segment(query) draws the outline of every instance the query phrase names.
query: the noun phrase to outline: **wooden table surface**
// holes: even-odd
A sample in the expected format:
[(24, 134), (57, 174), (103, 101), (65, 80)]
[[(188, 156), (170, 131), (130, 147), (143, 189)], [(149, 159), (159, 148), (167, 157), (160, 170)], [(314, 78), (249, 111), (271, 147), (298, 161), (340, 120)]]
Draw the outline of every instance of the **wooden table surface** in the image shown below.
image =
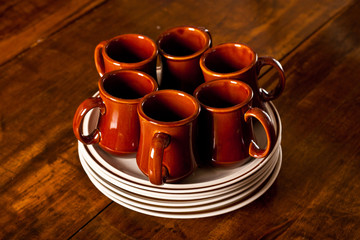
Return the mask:
[[(360, 239), (360, 2), (348, 0), (278, 0), (274, 1), (232, 0), (211, 1), (123, 0), (68, 0), (60, 1), (32, 0), (26, 1), (2, 0), (0, 6), (0, 179), (0, 239), (276, 239)], [(177, 25), (205, 26), (212, 32), (214, 45), (226, 42), (244, 42), (253, 47), (260, 56), (269, 55), (279, 60), (284, 68), (287, 79), (285, 91), (274, 103), (280, 114), (283, 127), (282, 147), (283, 163), (277, 180), (267, 192), (251, 204), (230, 213), (208, 218), (181, 220), (154, 217), (135, 212), (113, 202), (96, 189), (83, 170), (78, 157), (77, 141), (73, 134), (72, 119), (78, 105), (97, 91), (98, 74), (95, 68), (93, 57), (94, 48), (101, 41), (123, 33), (142, 33), (154, 39), (164, 30)], [(263, 71), (260, 83), (270, 89), (277, 76), (274, 70)]]

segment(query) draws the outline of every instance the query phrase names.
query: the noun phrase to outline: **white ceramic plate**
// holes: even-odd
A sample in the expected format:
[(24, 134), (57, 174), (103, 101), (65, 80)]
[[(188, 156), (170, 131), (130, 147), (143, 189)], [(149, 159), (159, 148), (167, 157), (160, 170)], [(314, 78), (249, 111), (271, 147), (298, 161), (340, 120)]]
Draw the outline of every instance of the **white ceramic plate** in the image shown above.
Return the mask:
[[(145, 196), (140, 196), (140, 198), (129, 198), (119, 193), (116, 188), (110, 187), (104, 182), (87, 166), (85, 162), (83, 162), (83, 166), (88, 175), (92, 180), (94, 184), (98, 184), (97, 187), (103, 191), (108, 192), (108, 194), (112, 194), (120, 200), (126, 202), (131, 205), (142, 208), (154, 211), (170, 212), (174, 213), (175, 212), (183, 213), (184, 212), (194, 212), (208, 210), (225, 206), (237, 201), (249, 195), (259, 187), (269, 176), (273, 171), (275, 165), (270, 168), (262, 178), (257, 179), (255, 183), (249, 189), (243, 190), (242, 189), (233, 191), (213, 198), (215, 201), (209, 203), (209, 199), (201, 200), (197, 201), (197, 205), (193, 206), (185, 206), (188, 201), (177, 201), (179, 204), (179, 206), (168, 206), (170, 204), (166, 204), (167, 206), (163, 206), (159, 205), (156, 199), (147, 198), (148, 202), (144, 201)], [(174, 201), (166, 201), (170, 203)], [(278, 162), (275, 160), (275, 164)], [(164, 199), (162, 202), (166, 202)], [(184, 205), (180, 205), (181, 202)]]
[[(248, 190), (242, 192), (234, 191), (237, 193), (235, 197), (233, 196), (228, 197), (226, 196), (224, 200), (209, 204), (204, 204), (199, 206), (189, 207), (168, 207), (156, 206), (153, 204), (146, 204), (139, 199), (137, 200), (133, 200), (120, 195), (108, 188), (95, 178), (93, 174), (88, 171), (88, 175), (95, 186), (96, 183), (97, 188), (102, 192), (106, 192), (111, 195), (120, 200), (136, 207), (137, 207), (153, 211), (169, 212), (174, 213), (194, 212), (205, 211), (222, 207), (230, 204), (244, 198), (248, 196), (260, 186), (267, 178), (262, 179)], [(269, 170), (267, 177), (269, 176), (271, 172)]]
[[(128, 185), (114, 180), (105, 175), (100, 175), (99, 171), (93, 170), (97, 175), (110, 184), (118, 189), (128, 192), (134, 193), (138, 195), (147, 196), (161, 200), (182, 200), (180, 201), (189, 200), (196, 200), (214, 197), (216, 197), (228, 192), (238, 189), (242, 189), (245, 190), (251, 186), (257, 180), (263, 176), (268, 169), (274, 164), (275, 160), (269, 161), (268, 166), (250, 177), (244, 180), (245, 181), (235, 182), (231, 185), (227, 186), (223, 188), (215, 189), (204, 192), (203, 191), (187, 193), (183, 193), (181, 188), (177, 193), (174, 189), (169, 193), (163, 192), (159, 192), (148, 190), (140, 189), (135, 186)], [(92, 169), (92, 167), (86, 159), (82, 157)]]
[(162, 193), (144, 190), (124, 184), (116, 184), (118, 185), (113, 184), (113, 185), (118, 187), (129, 192), (131, 192), (144, 196), (150, 196), (151, 198), (163, 200), (195, 200), (204, 199), (221, 195), (237, 189), (241, 189), (242, 188), (244, 190), (250, 187), (253, 182), (250, 182), (249, 185), (241, 185), (239, 188), (237, 184), (234, 184), (228, 187), (204, 192), (186, 194), (180, 193)]
[(110, 199), (119, 204), (132, 210), (145, 214), (159, 217), (181, 219), (200, 218), (214, 216), (224, 214), (238, 209), (245, 206), (258, 198), (266, 192), (270, 187), (276, 179), (278, 175), (281, 168), (282, 160), (282, 153), (280, 150), (280, 154), (275, 168), (268, 179), (259, 188), (254, 190), (252, 195), (247, 196), (234, 201), (225, 206), (219, 207), (215, 207), (210, 209), (204, 210), (200, 210), (200, 208), (195, 208), (195, 211), (185, 212), (168, 212), (152, 210), (148, 209), (146, 205), (142, 207), (136, 206), (135, 202), (128, 199), (121, 198), (109, 190), (105, 188), (98, 182), (92, 178), (90, 174), (89, 175), (90, 180), (92, 180), (94, 185), (106, 196)]
[(164, 207), (186, 207), (203, 205), (219, 201), (242, 193), (252, 188), (257, 184), (263, 182), (272, 171), (278, 159), (280, 152), (275, 158), (268, 162), (271, 163), (253, 176), (251, 181), (247, 181), (245, 184), (242, 182), (235, 183), (231, 186), (225, 188), (220, 191), (210, 191), (205, 193), (201, 192), (199, 196), (198, 193), (188, 194), (177, 193), (173, 193), (166, 195), (162, 193), (159, 197), (158, 193), (139, 191), (136, 188), (131, 191), (125, 190), (123, 185), (116, 185), (103, 178), (89, 166), (86, 160), (83, 156), (80, 156), (83, 166), (89, 175), (89, 172), (95, 180), (116, 194), (135, 201), (139, 201), (142, 203)]
[(247, 185), (253, 181), (260, 176), (279, 156), (280, 146), (274, 155), (262, 167), (246, 178), (233, 179), (233, 180), (226, 182), (222, 184), (215, 185), (210, 188), (203, 188), (187, 190), (181, 189), (162, 189), (162, 191), (158, 191), (158, 188), (145, 187), (148, 189), (144, 189), (144, 185), (137, 185), (130, 182), (120, 181), (124, 179), (109, 176), (109, 172), (103, 169), (96, 164), (96, 160), (93, 159), (83, 151), (81, 146), (79, 146), (79, 156), (81, 156), (93, 170), (95, 172), (104, 179), (109, 182), (116, 186), (128, 191), (138, 194), (148, 196), (150, 193), (153, 198), (164, 199), (178, 200), (197, 199), (207, 198), (213, 196), (219, 195), (230, 191), (236, 189), (234, 188), (248, 187)]
[[(205, 188), (204, 191), (208, 191), (213, 187), (217, 188), (219, 184), (225, 184), (234, 179), (240, 180), (248, 177), (261, 168), (270, 159), (271, 159), (279, 147), (281, 140), (282, 128), (279, 114), (273, 104), (270, 103), (266, 105), (267, 107), (267, 111), (274, 123), (277, 136), (276, 144), (272, 152), (266, 158), (252, 159), (245, 164), (239, 165), (235, 165), (231, 167), (221, 168), (217, 167), (199, 168), (195, 170), (193, 174), (185, 179), (181, 182), (173, 184), (166, 183), (160, 186), (151, 184), (146, 177), (138, 168), (136, 162), (136, 154), (131, 154), (124, 156), (114, 156), (104, 151), (97, 145), (84, 145), (79, 142), (79, 146), (83, 146), (87, 153), (96, 161), (99, 166), (107, 171), (109, 175), (118, 180), (131, 185), (135, 185), (146, 190), (153, 189), (160, 192), (166, 192), (170, 189), (176, 190), (181, 189), (198, 192), (200, 188)], [(98, 111), (92, 111), (84, 118), (84, 132), (92, 130), (97, 123), (98, 119)], [(260, 126), (255, 124), (254, 128), (259, 142), (264, 142), (266, 138), (264, 134), (263, 130)]]

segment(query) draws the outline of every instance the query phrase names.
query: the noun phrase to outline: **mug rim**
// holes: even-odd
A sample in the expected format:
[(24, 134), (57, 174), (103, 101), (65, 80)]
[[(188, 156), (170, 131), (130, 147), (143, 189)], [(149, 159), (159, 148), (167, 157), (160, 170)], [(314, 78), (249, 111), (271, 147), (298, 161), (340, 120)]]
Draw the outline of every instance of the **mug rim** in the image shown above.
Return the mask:
[[(179, 26), (170, 28), (160, 34), (156, 42), (159, 52), (166, 58), (168, 59), (181, 61), (182, 60), (187, 60), (195, 58), (202, 55), (211, 45), (211, 39), (208, 33), (204, 30), (198, 27), (189, 25), (185, 25), (183, 26)], [(184, 29), (188, 30), (189, 29), (193, 29), (198, 32), (205, 36), (207, 43), (204, 47), (192, 54), (183, 56), (178, 56), (166, 53), (161, 47), (161, 40), (162, 40), (164, 36), (168, 35), (176, 29)], [(205, 28), (204, 28), (204, 29), (208, 30)]]
[[(120, 64), (125, 67), (128, 68), (134, 67), (136, 65), (144, 65), (152, 61), (156, 58), (158, 52), (158, 48), (155, 42), (149, 37), (145, 35), (133, 33), (130, 33), (126, 34), (122, 34), (114, 37), (106, 41), (102, 50), (103, 54), (102, 54), (105, 59), (113, 64), (118, 65)], [(108, 55), (106, 50), (110, 43), (114, 41), (115, 40), (123, 38), (128, 36), (140, 38), (141, 38), (150, 42), (153, 47), (154, 51), (152, 53), (150, 57), (138, 62), (129, 63), (127, 62), (121, 62), (116, 60), (112, 58)]]
[[(227, 43), (222, 43), (216, 46), (210, 48), (202, 54), (202, 55), (199, 61), (200, 66), (203, 71), (208, 74), (214, 77), (223, 78), (229, 78), (234, 77), (245, 72), (246, 72), (254, 66), (258, 60), (258, 54), (249, 45), (239, 42), (229, 42)], [(255, 56), (251, 64), (241, 69), (231, 72), (226, 73), (216, 72), (212, 70), (207, 67), (205, 61), (207, 56), (215, 51), (220, 48), (222, 48), (228, 46), (235, 46), (238, 45), (245, 47), (251, 51), (254, 55)]]
[(138, 104), (140, 101), (145, 95), (141, 97), (132, 99), (121, 98), (114, 96), (105, 90), (104, 85), (104, 80), (110, 75), (126, 73), (137, 74), (135, 75), (141, 76), (147, 78), (152, 85), (152, 90), (150, 93), (155, 91), (158, 89), (158, 85), (156, 81), (153, 77), (146, 73), (138, 70), (126, 69), (119, 69), (121, 70), (116, 70), (105, 73), (99, 80), (98, 83), (99, 92), (101, 97), (104, 97), (109, 100), (115, 102), (119, 103), (134, 104)]
[[(197, 118), (200, 113), (201, 108), (199, 103), (197, 99), (193, 96), (185, 92), (179, 90), (169, 89), (162, 89), (164, 90), (160, 90), (149, 93), (142, 98), (141, 99), (138, 105), (138, 114), (140, 118), (142, 118), (148, 122), (158, 126), (168, 127), (172, 127), (181, 126), (191, 122)], [(143, 108), (144, 103), (150, 98), (160, 94), (167, 94), (180, 95), (185, 97), (190, 100), (193, 104), (195, 108), (195, 112), (194, 110), (191, 115), (187, 117), (177, 121), (169, 121), (169, 122), (157, 120), (148, 116), (144, 111)]]
[[(195, 89), (194, 94), (195, 97), (202, 107), (211, 112), (219, 113), (223, 113), (235, 111), (249, 104), (253, 98), (254, 93), (253, 92), (252, 88), (246, 83), (237, 79), (227, 79), (221, 78), (223, 79), (217, 79), (209, 81), (206, 82), (200, 85)], [(249, 93), (245, 100), (240, 103), (234, 105), (229, 107), (220, 108), (218, 107), (214, 107), (204, 104), (203, 102), (199, 100), (198, 96), (201, 90), (207, 86), (217, 84), (222, 82), (232, 82), (240, 85), (244, 87), (248, 90)]]

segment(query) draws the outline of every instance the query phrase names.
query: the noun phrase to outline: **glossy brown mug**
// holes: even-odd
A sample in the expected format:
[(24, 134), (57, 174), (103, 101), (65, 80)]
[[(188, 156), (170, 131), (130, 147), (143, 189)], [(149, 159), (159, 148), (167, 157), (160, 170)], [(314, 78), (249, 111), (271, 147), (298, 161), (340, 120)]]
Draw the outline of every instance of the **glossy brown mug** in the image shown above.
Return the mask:
[[(238, 79), (247, 83), (253, 89), (254, 93), (253, 105), (257, 107), (263, 108), (263, 102), (274, 100), (280, 96), (285, 87), (285, 75), (281, 64), (275, 59), (269, 56), (259, 57), (255, 51), (247, 45), (238, 43), (225, 43), (216, 46), (206, 51), (202, 56), (200, 60), (200, 65), (206, 82), (207, 81), (224, 78)], [(267, 65), (273, 66), (277, 70), (279, 77), (279, 81), (276, 87), (272, 91), (268, 92), (264, 89), (259, 87), (258, 80), (258, 76), (262, 67)]]
[(95, 66), (100, 76), (103, 76), (107, 72), (123, 69), (135, 70), (139, 70), (147, 73), (156, 79), (156, 64), (158, 51), (155, 42), (151, 39), (143, 35), (135, 34), (123, 34), (106, 41), (101, 42), (96, 46), (94, 54)]
[(196, 162), (194, 150), (194, 140), (197, 120), (200, 110), (200, 105), (193, 96), (181, 91), (173, 90), (161, 90), (148, 94), (143, 98), (138, 106), (138, 110), (141, 131), (139, 147), (136, 159), (138, 167), (143, 173), (149, 177), (150, 182), (157, 185), (161, 185), (165, 182), (175, 182), (191, 174), (196, 167)]
[[(104, 74), (98, 82), (99, 92), (99, 97), (92, 97), (85, 100), (80, 104), (74, 116), (73, 123), (73, 131), (78, 140), (85, 144), (93, 144), (98, 143), (101, 148), (113, 154), (123, 154), (137, 151), (139, 140), (140, 130), (139, 121), (137, 113), (137, 106), (143, 96), (149, 93), (157, 90), (158, 86), (156, 81), (149, 75), (140, 71), (130, 70), (118, 70)], [(88, 135), (83, 135), (83, 121), (86, 114), (91, 110), (97, 108), (101, 109), (97, 128)]]
[[(245, 163), (251, 156), (257, 158), (265, 157), (272, 151), (275, 140), (275, 132), (273, 124), (270, 118), (266, 112), (256, 107), (252, 108), (251, 103), (253, 96), (253, 92), (250, 86), (242, 81), (229, 79), (220, 79), (207, 82), (201, 85), (194, 91), (194, 95), (199, 101), (201, 105), (201, 112), (199, 118), (199, 133), (197, 146), (198, 146), (201, 164), (211, 163), (214, 165), (227, 165), (235, 163)], [(267, 145), (265, 149), (259, 148), (255, 141), (252, 125), (251, 117), (256, 118), (262, 125), (265, 130), (267, 138)]]
[(188, 93), (192, 94), (197, 86), (204, 82), (204, 79), (199, 64), (200, 57), (211, 45), (212, 41), (210, 33), (207, 29), (203, 28), (188, 26), (182, 26), (169, 29), (164, 32), (158, 37), (157, 44), (161, 61), (161, 66), (160, 89), (175, 89), (184, 91)]

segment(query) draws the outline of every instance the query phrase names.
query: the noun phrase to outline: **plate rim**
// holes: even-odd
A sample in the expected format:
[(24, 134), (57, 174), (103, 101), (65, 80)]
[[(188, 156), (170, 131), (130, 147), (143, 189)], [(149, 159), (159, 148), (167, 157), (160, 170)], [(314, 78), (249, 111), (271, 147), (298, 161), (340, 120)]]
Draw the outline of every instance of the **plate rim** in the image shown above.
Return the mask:
[(266, 183), (254, 194), (243, 201), (240, 201), (228, 206), (221, 208), (208, 211), (188, 213), (181, 213), (171, 214), (157, 211), (153, 211), (136, 207), (120, 201), (106, 194), (102, 193), (111, 200), (122, 206), (134, 211), (144, 214), (156, 217), (168, 218), (173, 219), (189, 219), (210, 217), (225, 214), (239, 209), (251, 203), (256, 200), (264, 194), (273, 184), (277, 178), (280, 172), (282, 164), (283, 159), (282, 158), (282, 150), (281, 152), (278, 161), (273, 173), (269, 177)]
[[(82, 146), (92, 158), (96, 161), (98, 165), (106, 171), (112, 176), (122, 182), (125, 182), (131, 185), (136, 185), (140, 187), (146, 188), (157, 189), (153, 191), (163, 191), (160, 189), (172, 189), (176, 190), (181, 189), (192, 191), (190, 189), (196, 191), (200, 188), (205, 188), (218, 187), (215, 185), (223, 184), (234, 179), (237, 179), (242, 177), (245, 178), (251, 175), (253, 171), (255, 171), (262, 167), (273, 155), (274, 153), (280, 145), (282, 136), (282, 125), (279, 114), (276, 108), (272, 102), (267, 103), (272, 110), (275, 120), (277, 121), (278, 135), (274, 148), (270, 154), (267, 157), (259, 159), (254, 159), (251, 161), (259, 161), (254, 167), (246, 172), (239, 175), (239, 173), (235, 173), (231, 175), (211, 181), (204, 182), (191, 184), (192, 183), (166, 183), (162, 185), (155, 185), (151, 184), (148, 180), (137, 178), (121, 171), (108, 163), (106, 163), (110, 166), (103, 166), (105, 165), (98, 161), (102, 160), (106, 162), (99, 154), (99, 157), (94, 156), (93, 152), (97, 153), (97, 151), (93, 145), (87, 145), (83, 144), (78, 140), (78, 144)], [(115, 172), (119, 170), (120, 174)], [(86, 124), (84, 121), (84, 127)], [(143, 174), (140, 170), (138, 171)]]
[[(153, 193), (141, 192), (143, 193), (138, 192), (135, 188), (133, 191), (129, 191), (123, 188), (122, 185), (117, 185), (111, 182), (109, 186), (109, 182), (100, 175), (93, 169), (91, 167), (87, 161), (82, 157), (81, 161), (84, 161), (88, 168), (90, 168), (90, 171), (99, 177), (94, 176), (98, 182), (102, 181), (103, 181), (102, 185), (107, 185), (103, 187), (105, 187), (119, 195), (132, 199), (135, 201), (146, 201), (153, 205), (171, 207), (179, 207), (184, 206), (185, 201), (188, 206), (209, 204), (207, 203), (211, 202), (215, 202), (227, 198), (223, 196), (231, 197), (236, 194), (246, 191), (253, 186), (258, 182), (263, 179), (265, 175), (273, 170), (275, 166), (280, 155), (280, 151), (276, 159), (272, 160), (271, 165), (267, 166), (267, 169), (263, 172), (258, 175), (255, 179), (249, 182), (248, 186), (244, 185), (240, 186), (234, 183), (232, 188), (225, 189), (220, 193), (213, 194), (211, 190), (209, 195), (202, 195), (201, 198), (196, 195), (196, 193), (187, 195), (182, 194), (181, 192), (177, 194), (171, 193), (167, 195), (158, 196)], [(130, 195), (136, 195), (143, 199), (133, 199), (137, 197)], [(98, 177), (102, 179), (99, 181)], [(183, 196), (180, 198), (176, 196)], [(190, 202), (194, 200), (194, 203)], [(175, 201), (178, 204), (174, 204)], [(179, 203), (184, 202), (181, 204)]]
[[(113, 177), (105, 170), (100, 167), (98, 170), (99, 165), (97, 165), (94, 159), (87, 155), (82, 155), (95, 172), (96, 172), (103, 178), (115, 185), (129, 191), (135, 191), (140, 194), (142, 194), (145, 192), (151, 192), (159, 198), (165, 198), (165, 196), (172, 194), (177, 194), (181, 193), (184, 197), (186, 193), (187, 194), (198, 194), (202, 193), (205, 194), (210, 191), (214, 192), (215, 191), (219, 192), (217, 193), (225, 192), (221, 189), (225, 189), (234, 184), (236, 184), (242, 181), (248, 181), (247, 179), (251, 178), (255, 174), (256, 174), (273, 161), (274, 161), (274, 158), (277, 158), (280, 150), (282, 150), (279, 147), (276, 152), (262, 167), (255, 171), (250, 175), (246, 178), (236, 178), (232, 180), (225, 182), (222, 184), (215, 185), (207, 188), (181, 189), (161, 189), (160, 192), (158, 188), (153, 188), (141, 185), (133, 184), (130, 182), (124, 181), (124, 179)], [(79, 157), (81, 154), (79, 152)]]

